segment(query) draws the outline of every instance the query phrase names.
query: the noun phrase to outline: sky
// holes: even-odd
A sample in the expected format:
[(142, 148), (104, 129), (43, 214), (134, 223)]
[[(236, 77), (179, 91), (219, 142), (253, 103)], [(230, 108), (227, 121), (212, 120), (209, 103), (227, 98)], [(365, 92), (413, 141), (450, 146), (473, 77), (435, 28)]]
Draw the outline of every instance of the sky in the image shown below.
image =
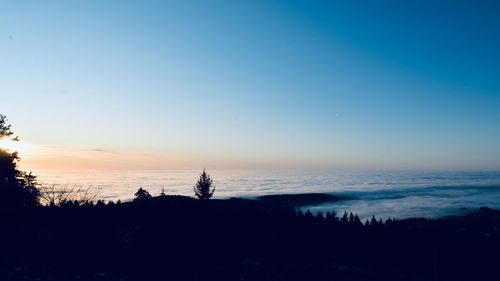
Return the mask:
[(500, 3), (494, 1), (123, 1), (0, 1), (0, 113), (6, 115), (23, 144), (21, 165), (29, 169), (136, 169), (263, 168), (382, 170), (500, 170)]

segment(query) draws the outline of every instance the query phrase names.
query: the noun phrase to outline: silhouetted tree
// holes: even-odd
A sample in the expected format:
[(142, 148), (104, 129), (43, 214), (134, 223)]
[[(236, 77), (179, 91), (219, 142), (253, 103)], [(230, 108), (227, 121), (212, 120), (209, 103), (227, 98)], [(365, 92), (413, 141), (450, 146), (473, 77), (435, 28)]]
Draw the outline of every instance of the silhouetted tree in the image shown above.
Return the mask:
[(309, 209), (307, 209), (304, 215), (306, 218), (311, 219), (314, 217), (312, 213)]
[(321, 222), (323, 222), (325, 218), (324, 217), (322, 213), (320, 212), (316, 214), (316, 219)]
[(297, 214), (297, 216), (301, 218), (302, 217), (304, 217), (304, 213), (300, 210), (302, 209), (298, 209)]
[(134, 195), (135, 195), (134, 202), (137, 202), (146, 200), (152, 197), (150, 193), (146, 190), (141, 187)]
[(347, 224), (349, 220), (348, 217), (348, 215), (346, 211), (344, 211), (344, 213), (340, 221), (342, 224)]
[(353, 224), (355, 221), (353, 213), (351, 212), (349, 215), (349, 219), (348, 220), (350, 224)]
[(358, 215), (357, 214), (355, 215), (354, 216), (352, 223), (357, 226), (361, 226), (363, 225)]
[[(40, 193), (37, 187), (36, 177), (33, 174), (20, 171), (17, 167), (17, 163), (20, 159), (16, 151), (10, 151), (0, 147), (0, 207), (26, 207), (38, 205), (38, 197)], [(13, 133), (10, 125), (6, 125), (6, 117), (0, 114), (0, 140), (8, 138), (12, 141), (19, 141), (18, 137), (12, 137)]]
[(335, 212), (329, 213), (331, 212), (327, 212), (325, 219), (326, 222), (329, 223), (337, 223), (339, 219), (337, 217)]
[(213, 195), (215, 191), (215, 186), (213, 186), (213, 181), (210, 176), (206, 173), (205, 169), (204, 169), (200, 176), (199, 180), (193, 188), (195, 193), (195, 196), (199, 199), (210, 199)]
[(7, 122), (6, 116), (0, 114), (0, 139), (6, 138), (10, 138), (12, 140), (16, 141), (20, 140), (16, 137), (12, 138), (13, 133), (11, 130), (11, 125), (6, 125), (6, 120)]

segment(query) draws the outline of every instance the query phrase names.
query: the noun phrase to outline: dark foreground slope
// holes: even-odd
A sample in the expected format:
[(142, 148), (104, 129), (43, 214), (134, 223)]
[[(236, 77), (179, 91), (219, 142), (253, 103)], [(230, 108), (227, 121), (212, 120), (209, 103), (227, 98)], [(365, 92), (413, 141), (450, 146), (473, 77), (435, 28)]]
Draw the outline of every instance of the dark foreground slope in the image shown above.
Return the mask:
[(212, 200), (202, 201), (184, 197), (164, 196), (140, 202), (109, 206), (85, 206), (45, 207), (2, 214), (0, 265), (0, 280), (499, 280), (497, 271), (500, 249), (500, 212), (484, 209), (464, 217), (451, 217), (439, 220), (413, 219), (380, 223), (374, 222), (364, 227), (355, 216), (340, 218), (331, 215), (314, 217), (309, 213), (297, 214), (291, 209), (254, 200)]
[(281, 208), (291, 208), (303, 206), (312, 205), (350, 199), (350, 198), (321, 193), (306, 193), (302, 194), (279, 194), (259, 196), (258, 199), (263, 203), (270, 206), (277, 206)]

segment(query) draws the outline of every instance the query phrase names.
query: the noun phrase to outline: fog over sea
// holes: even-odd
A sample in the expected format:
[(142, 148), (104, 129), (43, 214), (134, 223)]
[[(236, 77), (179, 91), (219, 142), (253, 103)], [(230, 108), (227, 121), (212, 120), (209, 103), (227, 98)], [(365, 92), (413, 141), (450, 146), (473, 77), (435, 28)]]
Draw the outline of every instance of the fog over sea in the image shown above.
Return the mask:
[[(363, 219), (374, 216), (383, 218), (436, 217), (464, 213), (468, 210), (485, 206), (492, 208), (500, 208), (500, 172), (349, 172), (303, 171), (251, 170), (208, 170), (209, 174), (213, 177), (216, 188), (215, 198), (243, 197), (249, 198), (261, 195), (295, 193), (327, 193), (342, 196), (348, 196), (355, 199), (312, 206), (305, 206), (301, 209), (309, 209), (313, 212), (335, 211), (340, 214), (345, 211), (356, 213)], [(100, 189), (100, 198), (106, 200), (131, 200), (139, 187), (145, 188), (153, 195), (158, 195), (164, 187), (167, 194), (186, 195), (193, 196), (193, 186), (200, 174), (199, 170), (151, 171), (70, 171), (36, 170), (40, 182), (47, 185), (92, 187)]]

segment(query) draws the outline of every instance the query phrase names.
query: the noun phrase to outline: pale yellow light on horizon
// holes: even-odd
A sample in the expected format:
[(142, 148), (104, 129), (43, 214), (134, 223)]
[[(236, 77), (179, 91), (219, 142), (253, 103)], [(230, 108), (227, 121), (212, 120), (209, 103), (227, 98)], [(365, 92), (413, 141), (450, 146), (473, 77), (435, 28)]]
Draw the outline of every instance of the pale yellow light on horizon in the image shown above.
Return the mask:
[(17, 152), (21, 155), (24, 151), (27, 145), (24, 141), (16, 141), (6, 137), (7, 138), (4, 138), (0, 139), (0, 148), (8, 151), (9, 152)]

